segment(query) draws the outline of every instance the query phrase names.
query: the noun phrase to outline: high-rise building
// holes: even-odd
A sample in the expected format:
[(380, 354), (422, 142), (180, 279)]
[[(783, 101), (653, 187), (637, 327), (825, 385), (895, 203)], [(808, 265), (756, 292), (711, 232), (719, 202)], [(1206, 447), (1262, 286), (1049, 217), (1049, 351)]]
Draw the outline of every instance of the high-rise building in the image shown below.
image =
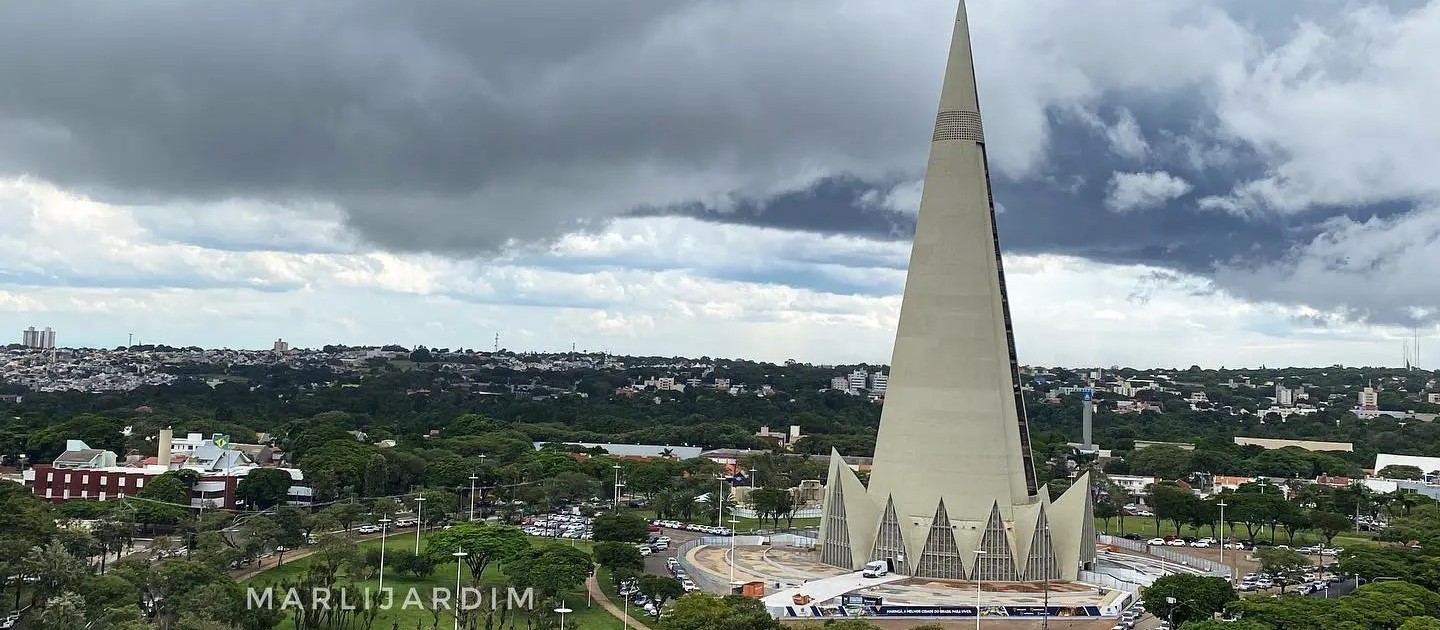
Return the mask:
[(1275, 401), (1278, 406), (1285, 407), (1294, 406), (1294, 401), (1295, 391), (1290, 389), (1282, 384), (1276, 384), (1275, 389)]
[(1358, 408), (1362, 410), (1378, 410), (1378, 393), (1373, 387), (1367, 386), (1358, 393)]
[(855, 392), (867, 389), (869, 378), (869, 373), (863, 369), (857, 369), (848, 376), (848, 387), (850, 391)]
[(869, 389), (872, 394), (880, 395), (884, 395), (888, 387), (888, 374), (880, 372), (875, 372), (870, 375), (870, 385)]
[(272, 346), (272, 351), (276, 353), (287, 353), (290, 349), (290, 344), (282, 339), (277, 339)]
[(934, 130), (869, 485), (866, 486), (833, 450), (819, 541), (822, 563), (854, 570), (871, 560), (886, 561), (895, 573), (929, 578), (995, 581), (1075, 580), (1081, 568), (1095, 560), (1090, 480), (1083, 476), (1053, 503), (1034, 473), (990, 188), (985, 142), (976, 89), (964, 2), (960, 2)]
[(44, 349), (52, 349), (56, 347), (56, 337), (55, 332), (51, 327), (46, 327), (42, 330), (38, 330), (31, 326), (22, 331), (22, 345), (27, 348)]

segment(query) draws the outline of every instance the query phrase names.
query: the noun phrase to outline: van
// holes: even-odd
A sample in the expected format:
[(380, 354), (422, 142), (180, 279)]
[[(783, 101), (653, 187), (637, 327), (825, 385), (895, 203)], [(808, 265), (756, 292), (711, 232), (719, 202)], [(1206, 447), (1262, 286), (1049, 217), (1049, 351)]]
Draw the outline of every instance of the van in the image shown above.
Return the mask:
[(886, 561), (872, 561), (865, 564), (862, 569), (862, 577), (869, 578), (876, 578), (888, 575), (888, 565)]

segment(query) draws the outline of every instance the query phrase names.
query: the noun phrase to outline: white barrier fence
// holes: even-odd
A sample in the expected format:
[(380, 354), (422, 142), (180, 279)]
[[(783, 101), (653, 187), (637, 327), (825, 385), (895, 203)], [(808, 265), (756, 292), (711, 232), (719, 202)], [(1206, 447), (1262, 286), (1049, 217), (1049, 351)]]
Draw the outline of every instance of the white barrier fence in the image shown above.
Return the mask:
[(1101, 534), (1096, 537), (1101, 544), (1109, 545), (1143, 554), (1161, 558), (1173, 563), (1192, 568), (1214, 575), (1230, 576), (1230, 570), (1227, 566), (1217, 562), (1187, 554), (1167, 546), (1150, 545), (1142, 541), (1131, 540), (1125, 538)]

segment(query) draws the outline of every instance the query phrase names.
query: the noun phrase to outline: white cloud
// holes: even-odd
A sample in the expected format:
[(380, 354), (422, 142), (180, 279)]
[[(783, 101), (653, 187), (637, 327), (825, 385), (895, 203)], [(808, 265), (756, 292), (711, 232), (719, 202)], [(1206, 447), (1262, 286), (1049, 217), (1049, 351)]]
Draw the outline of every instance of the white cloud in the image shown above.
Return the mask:
[(1440, 207), (1426, 207), (1393, 218), (1357, 220), (1342, 216), (1327, 223), (1324, 230), (1308, 242), (1297, 246), (1279, 263), (1257, 267), (1221, 266), (1216, 272), (1216, 281), (1248, 300), (1307, 305), (1322, 314), (1332, 314), (1344, 319), (1371, 318), (1379, 321), (1399, 323), (1418, 318), (1434, 308), (1436, 282), (1433, 271), (1440, 268)]
[(1143, 161), (1149, 153), (1150, 148), (1136, 119), (1128, 110), (1123, 108), (1115, 124), (1106, 128), (1106, 136), (1113, 151), (1120, 156), (1137, 161)]
[(1192, 186), (1183, 179), (1162, 171), (1132, 173), (1114, 173), (1110, 182), (1105, 203), (1108, 208), (1116, 212), (1125, 212), (1155, 207), (1183, 196), (1191, 190)]
[(1233, 141), (1253, 147), (1269, 164), (1269, 174), (1237, 186), (1227, 198), (1212, 200), (1209, 205), (1244, 215), (1263, 212), (1294, 213), (1325, 205), (1356, 205), (1395, 200), (1440, 198), (1440, 179), (1435, 178), (1433, 165), (1440, 162), (1440, 117), (1434, 116), (1434, 105), (1440, 98), (1433, 60), (1440, 56), (1440, 3), (1430, 2), (1411, 11), (1397, 14), (1379, 6), (1355, 4), (1337, 20), (1327, 25), (1304, 22), (1292, 38), (1252, 64), (1227, 69), (1217, 84), (1219, 121), (1225, 134)]
[[(129, 209), (98, 204), (33, 181), (0, 185), (0, 216), (29, 249), (0, 248), (0, 268), (15, 269), (32, 253), (51, 253), (32, 260), (28, 276), (8, 276), (0, 287), (0, 329), (49, 324), (58, 330), (62, 344), (114, 346), (133, 332), (141, 341), (261, 348), (278, 336), (307, 347), (333, 343), (400, 343), (452, 347), (489, 347), (497, 330), (503, 347), (531, 350), (599, 349), (638, 354), (735, 356), (827, 362), (888, 361), (898, 314), (905, 244), (712, 224), (684, 219), (624, 220), (599, 233), (567, 237), (546, 255), (485, 262), (460, 262), (427, 256), (366, 252), (338, 253), (234, 252), (166, 241), (137, 225)], [(1006, 267), (1021, 360), (1039, 364), (1213, 365), (1383, 363), (1394, 354), (1387, 330), (1363, 326), (1311, 309), (1261, 305), (1218, 292), (1207, 281), (1146, 267), (1106, 265), (1063, 256), (1009, 256)], [(1354, 268), (1374, 267), (1390, 253), (1412, 249), (1437, 227), (1426, 218), (1384, 225), (1383, 235), (1361, 224), (1335, 226), (1335, 236), (1313, 244), (1303, 259), (1322, 262), (1354, 247), (1369, 253)], [(754, 258), (759, 266), (801, 261), (834, 277), (875, 275), (875, 294), (841, 294), (786, 283), (723, 280), (737, 258)], [(1313, 288), (1321, 268), (1311, 261), (1281, 275), (1260, 277), (1261, 282)], [(76, 286), (66, 279), (76, 271), (92, 276), (100, 266), (112, 266), (113, 286)], [(1428, 287), (1416, 271), (1383, 266), (1399, 282)], [(259, 285), (228, 281), (252, 276), (283, 278)], [(652, 268), (626, 266), (631, 258)]]

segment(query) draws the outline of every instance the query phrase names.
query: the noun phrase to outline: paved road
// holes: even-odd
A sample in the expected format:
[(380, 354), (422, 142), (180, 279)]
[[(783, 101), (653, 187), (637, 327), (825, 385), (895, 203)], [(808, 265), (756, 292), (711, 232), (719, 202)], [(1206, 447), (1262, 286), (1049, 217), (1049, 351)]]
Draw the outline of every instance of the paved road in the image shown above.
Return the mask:
[(669, 576), (666, 563), (666, 558), (675, 557), (675, 549), (682, 543), (701, 537), (700, 533), (665, 528), (660, 534), (671, 537), (670, 545), (667, 550), (647, 556), (645, 560), (645, 572), (665, 576)]

